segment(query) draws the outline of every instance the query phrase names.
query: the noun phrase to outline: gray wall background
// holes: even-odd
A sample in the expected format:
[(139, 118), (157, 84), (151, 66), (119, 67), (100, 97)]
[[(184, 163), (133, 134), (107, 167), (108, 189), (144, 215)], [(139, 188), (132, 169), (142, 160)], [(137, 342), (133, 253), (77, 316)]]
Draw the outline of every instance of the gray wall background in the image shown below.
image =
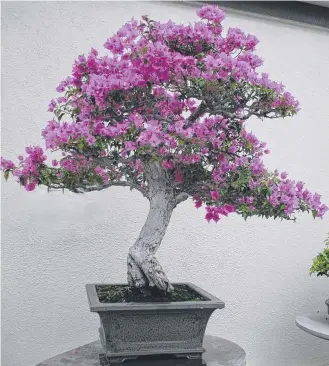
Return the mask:
[[(125, 259), (128, 248), (134, 241), (147, 214), (148, 204), (138, 193), (120, 188), (78, 196), (59, 192), (49, 194), (43, 188), (29, 194), (12, 182), (2, 182), (2, 364), (8, 366), (32, 366), (46, 358), (97, 339), (98, 316), (89, 312), (84, 285), (91, 282), (125, 282)], [(246, 222), (238, 217), (232, 216), (216, 224), (205, 222), (203, 209), (195, 210), (191, 201), (182, 203), (175, 212), (158, 256), (172, 281), (191, 281), (225, 301), (227, 307), (214, 313), (206, 332), (238, 342), (247, 352), (249, 366), (312, 366), (325, 364), (329, 357), (328, 343), (311, 336), (296, 328), (294, 321), (297, 314), (324, 308), (324, 301), (328, 296), (328, 280), (307, 275), (311, 260), (323, 247), (323, 241), (329, 229), (329, 216), (322, 221), (301, 214), (297, 223), (255, 219)], [(42, 143), (40, 131), (51, 116), (47, 111), (48, 102), (56, 95), (55, 88), (62, 79), (69, 75), (74, 59), (94, 47), (100, 49), (108, 36), (131, 17), (146, 14), (163, 21), (170, 19), (177, 22), (195, 21), (195, 6), (183, 3), (146, 2), (2, 2), (2, 155), (12, 159), (24, 151), (24, 146)], [(323, 194), (325, 202), (329, 203), (328, 137), (329, 133), (328, 97), (329, 93), (329, 32), (324, 30), (242, 14), (230, 10), (224, 26), (238, 27), (257, 36), (260, 40), (258, 54), (265, 59), (265, 68), (273, 79), (281, 80), (301, 102), (302, 110), (295, 118), (275, 121), (249, 121), (249, 127), (266, 142), (273, 153), (265, 160), (269, 167), (288, 171), (292, 177), (306, 182), (310, 190)]]

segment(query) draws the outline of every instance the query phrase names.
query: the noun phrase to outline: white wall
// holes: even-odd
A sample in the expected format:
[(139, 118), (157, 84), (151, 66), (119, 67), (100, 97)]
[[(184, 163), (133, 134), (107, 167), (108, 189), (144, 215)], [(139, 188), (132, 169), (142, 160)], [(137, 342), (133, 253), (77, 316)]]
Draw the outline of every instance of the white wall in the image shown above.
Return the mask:
[[(89, 312), (84, 285), (91, 282), (108, 281), (125, 281), (125, 259), (127, 250), (137, 236), (147, 213), (148, 203), (139, 194), (120, 188), (84, 195), (57, 192), (49, 194), (43, 189), (28, 193), (12, 182), (2, 181), (2, 278), (3, 312), (2, 317), (3, 345), (2, 354), (4, 366), (32, 366), (52, 356), (96, 339), (98, 323), (97, 315)], [(309, 277), (308, 270), (312, 259), (323, 247), (323, 241), (329, 229), (329, 215), (322, 221), (301, 214), (297, 223), (255, 219), (246, 222), (235, 216), (223, 220), (218, 224), (206, 224), (203, 209), (195, 210), (191, 202), (184, 202), (176, 211), (158, 255), (172, 281), (191, 281), (201, 286), (226, 302), (226, 308), (214, 314), (208, 328), (208, 333), (234, 340), (246, 349), (249, 366), (321, 366), (329, 357), (328, 342), (315, 338), (296, 328), (294, 321), (297, 314), (324, 308), (324, 301), (328, 296), (328, 279)], [(146, 13), (162, 21), (170, 18), (178, 22), (195, 20), (195, 6), (182, 3), (100, 2), (4, 2), (2, 6), (3, 25), (2, 66), (2, 155), (12, 159), (22, 152), (25, 144), (41, 144), (40, 131), (51, 116), (46, 112), (48, 103), (56, 94), (54, 90), (58, 83), (70, 73), (75, 56), (90, 51), (91, 46), (101, 48), (106, 38), (128, 19)], [(329, 93), (329, 33), (322, 30), (242, 15), (231, 11), (225, 23), (257, 35), (261, 41), (259, 51), (272, 78), (283, 81), (301, 102), (302, 110), (296, 118), (274, 121), (253, 121), (249, 126), (268, 143), (273, 153), (267, 160), (268, 167), (289, 171), (292, 177), (307, 182), (309, 189), (322, 193), (328, 205), (329, 201), (328, 137), (329, 133), (328, 97)]]

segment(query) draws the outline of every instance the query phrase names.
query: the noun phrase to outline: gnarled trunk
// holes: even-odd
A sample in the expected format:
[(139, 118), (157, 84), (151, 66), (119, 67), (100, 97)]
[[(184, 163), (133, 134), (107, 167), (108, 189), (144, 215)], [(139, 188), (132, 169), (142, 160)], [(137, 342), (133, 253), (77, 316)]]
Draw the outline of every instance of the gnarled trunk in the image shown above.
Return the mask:
[(164, 236), (173, 211), (176, 205), (176, 202), (172, 185), (172, 177), (170, 172), (162, 167), (161, 163), (150, 159), (145, 159), (143, 162), (143, 169), (148, 185), (148, 194), (150, 202), (150, 209), (145, 223), (134, 245), (130, 248), (127, 260), (128, 270), (128, 285), (135, 287), (155, 287), (166, 292), (172, 291), (172, 287), (158, 260), (156, 259), (155, 254)]

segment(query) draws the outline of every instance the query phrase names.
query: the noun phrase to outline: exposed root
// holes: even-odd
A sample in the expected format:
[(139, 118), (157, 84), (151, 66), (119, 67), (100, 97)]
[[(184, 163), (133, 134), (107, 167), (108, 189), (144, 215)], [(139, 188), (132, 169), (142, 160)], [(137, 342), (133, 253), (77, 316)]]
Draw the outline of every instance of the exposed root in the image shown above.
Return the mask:
[[(150, 254), (145, 255), (137, 250), (131, 247), (130, 252), (128, 257), (128, 261), (133, 261), (135, 266), (137, 266), (143, 277), (144, 283), (150, 287), (155, 287), (161, 291), (167, 293), (173, 291), (173, 287), (170, 283), (158, 260), (154, 255)], [(136, 275), (137, 271), (130, 273), (129, 264), (128, 267), (128, 281), (132, 282), (134, 287), (144, 287), (144, 285), (141, 286), (141, 275)], [(145, 282), (146, 277), (146, 284)]]
[(127, 261), (127, 268), (128, 282), (129, 286), (138, 288), (142, 288), (147, 286), (147, 280), (145, 276), (130, 254), (128, 254)]

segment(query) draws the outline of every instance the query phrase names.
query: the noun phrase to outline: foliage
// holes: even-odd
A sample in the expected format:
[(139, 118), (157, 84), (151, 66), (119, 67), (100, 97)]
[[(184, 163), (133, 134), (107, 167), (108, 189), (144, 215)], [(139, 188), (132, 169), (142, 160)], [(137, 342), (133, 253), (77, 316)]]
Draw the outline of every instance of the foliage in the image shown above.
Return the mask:
[(328, 233), (328, 237), (325, 241), (325, 249), (320, 253), (319, 253), (317, 257), (313, 259), (313, 264), (311, 268), (310, 269), (310, 274), (317, 273), (317, 276), (325, 276), (329, 277), (329, 235)]
[(77, 193), (103, 189), (113, 186), (128, 186), (139, 191), (148, 198), (148, 182), (143, 166), (146, 158), (160, 161), (169, 176), (175, 195), (192, 197), (197, 207), (206, 205), (206, 219), (216, 221), (232, 212), (238, 213), (245, 219), (253, 215), (293, 220), (295, 211), (311, 211), (314, 217), (322, 217), (328, 208), (320, 202), (320, 196), (304, 189), (304, 183), (287, 179), (287, 173), (268, 172), (263, 164), (262, 156), (269, 153), (265, 143), (258, 140), (254, 134), (247, 130), (247, 120), (253, 116), (271, 119), (292, 116), (299, 110), (298, 103), (282, 84), (270, 80), (267, 73), (258, 74), (257, 68), (264, 62), (255, 54), (258, 38), (231, 27), (224, 35), (221, 23), (226, 14), (218, 6), (205, 5), (197, 13), (201, 20), (189, 25), (176, 24), (171, 21), (161, 23), (144, 16), (139, 21), (132, 19), (104, 43), (107, 54), (102, 57), (93, 47), (87, 56), (81, 54), (74, 63), (71, 75), (59, 84), (56, 90), (65, 94), (51, 101), (48, 108), (54, 115), (42, 132), (47, 150), (62, 150), (62, 158), (49, 164), (41, 147), (26, 147), (26, 157), (20, 156), (18, 164), (2, 158), (1, 164), (6, 180), (11, 173), (28, 192), (44, 184), (50, 189), (67, 189)]

